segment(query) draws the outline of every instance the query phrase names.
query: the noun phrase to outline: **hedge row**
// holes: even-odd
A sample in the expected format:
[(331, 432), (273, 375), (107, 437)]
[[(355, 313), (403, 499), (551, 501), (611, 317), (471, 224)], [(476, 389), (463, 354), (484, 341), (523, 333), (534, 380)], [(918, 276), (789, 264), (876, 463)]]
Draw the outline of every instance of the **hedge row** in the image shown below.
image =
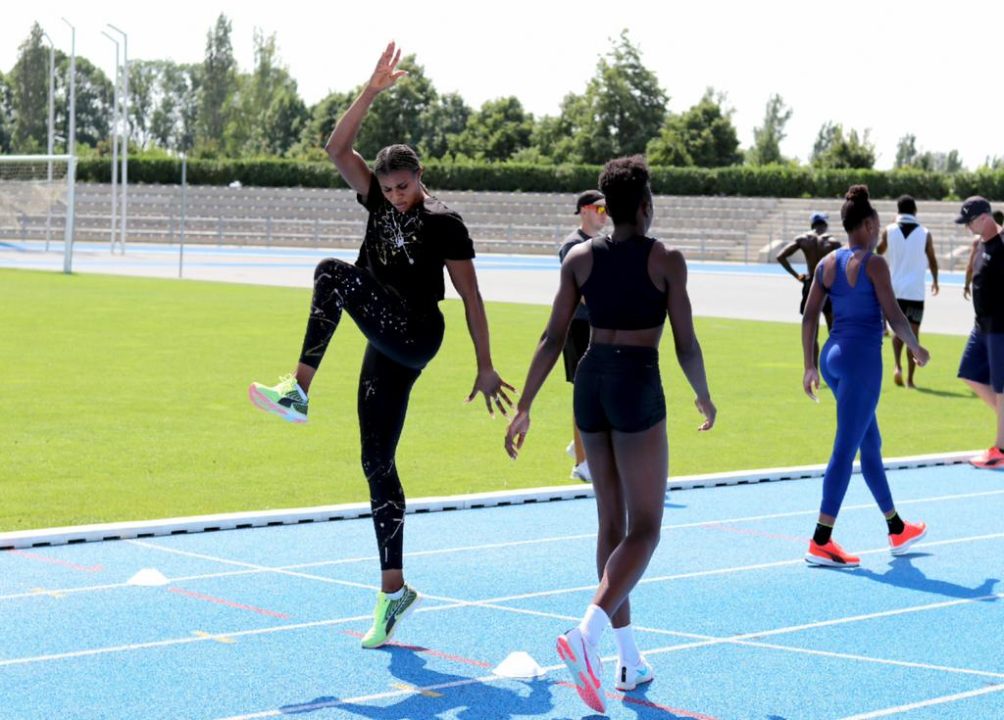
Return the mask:
[[(948, 174), (921, 171), (819, 170), (802, 167), (777, 166), (759, 167), (737, 166), (716, 169), (664, 167), (652, 167), (652, 187), (657, 194), (774, 197), (841, 197), (851, 183), (866, 183), (875, 198), (894, 198), (906, 192), (919, 199), (963, 198), (977, 193), (994, 200), (1004, 198), (1004, 172), (984, 172)], [(534, 165), (514, 163), (430, 162), (426, 166), (425, 180), (430, 187), (451, 190), (548, 192), (577, 192), (595, 185), (601, 167), (589, 165)], [(188, 160), (187, 181), (194, 185), (224, 185), (236, 180), (247, 186), (287, 187), (346, 187), (331, 163), (276, 160), (194, 160)], [(180, 182), (181, 162), (175, 159), (133, 157), (129, 162), (129, 182), (175, 184)], [(81, 160), (77, 177), (84, 182), (110, 182), (110, 161), (98, 158)]]

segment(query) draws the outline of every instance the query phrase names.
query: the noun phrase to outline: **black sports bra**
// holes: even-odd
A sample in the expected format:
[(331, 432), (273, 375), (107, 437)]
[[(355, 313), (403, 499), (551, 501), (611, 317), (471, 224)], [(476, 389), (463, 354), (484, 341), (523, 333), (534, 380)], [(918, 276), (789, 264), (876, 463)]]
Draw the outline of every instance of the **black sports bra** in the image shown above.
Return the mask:
[(648, 258), (655, 239), (643, 236), (636, 236), (624, 241), (612, 242), (608, 235), (590, 240), (593, 257), (592, 271), (581, 289), (589, 311), (590, 323), (595, 328), (633, 330), (660, 327), (664, 323), (667, 311), (667, 291), (658, 289), (652, 282), (648, 272)]

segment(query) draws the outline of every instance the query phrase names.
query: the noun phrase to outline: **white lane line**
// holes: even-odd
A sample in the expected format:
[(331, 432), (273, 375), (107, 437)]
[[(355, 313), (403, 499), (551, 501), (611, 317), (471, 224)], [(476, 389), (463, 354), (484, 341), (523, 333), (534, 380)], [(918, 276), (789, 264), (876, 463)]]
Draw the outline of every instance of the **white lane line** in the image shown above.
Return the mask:
[[(404, 557), (411, 558), (517, 547), (531, 545), (595, 539), (595, 532), (579, 534), (428, 550), (405, 553)], [(249, 568), (241, 571), (186, 576), (172, 579), (177, 582), (271, 572), (282, 572), (374, 561), (372, 555), (357, 557), (297, 564), (272, 568), (234, 561), (225, 562)], [(818, 515), (818, 510), (804, 510), (675, 524), (668, 524), (661, 527), (662, 531), (709, 527), (720, 525), (802, 516)], [(919, 504), (1002, 495), (1004, 490), (938, 496), (901, 501), (897, 505)], [(107, 590), (129, 587), (126, 583), (53, 590), (65, 594)], [(38, 593), (17, 593), (8, 595), (0, 595), (0, 601), (36, 597)], [(845, 506), (841, 512), (874, 509), (874, 503)], [(219, 562), (225, 561), (211, 556), (189, 553), (191, 557)], [(151, 548), (162, 549), (159, 545), (137, 540), (128, 541)], [(792, 563), (785, 561), (780, 563), (769, 563), (752, 569), (767, 568)], [(662, 579), (680, 579), (687, 576), (667, 576)], [(720, 570), (707, 571), (711, 574), (720, 574)], [(989, 539), (995, 536), (984, 536), (979, 539)], [(650, 579), (646, 581), (658, 581), (661, 579)]]
[(1004, 684), (997, 684), (970, 691), (938, 697), (923, 701), (845, 717), (841, 720), (866, 720), (900, 714), (914, 710), (958, 701), (1004, 691)]
[[(799, 654), (804, 654), (863, 662), (990, 678), (1004, 680), (1004, 673), (915, 662), (878, 658), (868, 656), (759, 642), (743, 638), (802, 631), (805, 626), (795, 626), (752, 634), (733, 636), (717, 636), (669, 630), (633, 625), (636, 632), (684, 638), (698, 641), (642, 651), (644, 655), (669, 653), (687, 649), (694, 649), (716, 645), (736, 645)], [(577, 617), (542, 611), (538, 611), (492, 604), (485, 607), (503, 611), (576, 623), (581, 619)], [(921, 609), (938, 609), (941, 605), (927, 606)], [(871, 618), (865, 617), (855, 617), (852, 621), (857, 621)]]

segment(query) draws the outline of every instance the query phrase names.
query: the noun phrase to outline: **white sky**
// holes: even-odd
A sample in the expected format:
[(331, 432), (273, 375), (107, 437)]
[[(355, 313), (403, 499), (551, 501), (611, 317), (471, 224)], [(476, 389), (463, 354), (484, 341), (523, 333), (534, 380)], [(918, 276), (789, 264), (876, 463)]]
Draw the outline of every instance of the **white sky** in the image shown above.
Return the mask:
[(988, 155), (1004, 155), (1004, 137), (999, 124), (1000, 66), (1004, 63), (1004, 1), (974, 0), (958, 4), (896, 0), (832, 3), (809, 0), (768, 0), (758, 3), (722, 0), (629, 2), (517, 0), (493, 4), (454, 0), (288, 2), (214, 0), (155, 3), (118, 0), (47, 0), (36, 7), (26, 2), (6, 2), (0, 21), (0, 69), (7, 73), (16, 61), (17, 49), (36, 19), (63, 51), (70, 51), (70, 29), (59, 19), (63, 15), (77, 26), (77, 52), (112, 74), (115, 47), (99, 33), (108, 21), (127, 31), (132, 59), (169, 58), (179, 62), (199, 62), (203, 58), (207, 32), (222, 11), (232, 20), (235, 53), (243, 71), (251, 68), (253, 28), (276, 34), (279, 51), (309, 105), (333, 90), (347, 90), (366, 79), (387, 40), (394, 39), (423, 66), (439, 92), (458, 91), (472, 107), (495, 97), (516, 95), (534, 115), (556, 114), (566, 92), (582, 92), (609, 40), (625, 28), (670, 97), (669, 109), (678, 112), (695, 103), (709, 85), (727, 93), (743, 148), (750, 145), (770, 94), (779, 92), (794, 111), (782, 152), (806, 160), (820, 126), (828, 119), (859, 130), (871, 128), (881, 169), (892, 166), (897, 140), (906, 133), (916, 134), (919, 149), (938, 151), (959, 150), (968, 166), (975, 167)]

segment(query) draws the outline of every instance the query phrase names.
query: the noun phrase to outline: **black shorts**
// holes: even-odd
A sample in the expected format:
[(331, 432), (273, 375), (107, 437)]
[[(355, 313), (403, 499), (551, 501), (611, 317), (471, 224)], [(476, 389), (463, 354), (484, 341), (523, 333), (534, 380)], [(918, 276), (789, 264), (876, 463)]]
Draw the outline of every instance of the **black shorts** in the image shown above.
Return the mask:
[(657, 348), (602, 344), (590, 344), (576, 371), (573, 394), (575, 422), (580, 431), (588, 433), (614, 430), (627, 433), (641, 432), (654, 426), (666, 418), (665, 400), (659, 369)]
[(590, 332), (590, 321), (578, 318), (572, 320), (562, 352), (566, 378), (567, 382), (574, 382), (575, 372), (577, 367), (589, 344)]
[[(812, 278), (807, 278), (803, 283), (801, 303), (800, 302), (799, 312), (804, 315), (805, 306), (808, 298), (812, 283)], [(823, 315), (829, 316), (831, 313), (831, 301), (829, 296), (827, 293), (822, 308)]]
[(897, 298), (897, 302), (901, 310), (908, 320), (910, 322), (917, 325), (921, 324), (924, 312), (924, 301), (918, 301), (901, 299)]
[(997, 394), (1004, 394), (1004, 334), (996, 333), (986, 333), (974, 328), (970, 335), (962, 356), (958, 373), (959, 378), (969, 380), (984, 385), (990, 385)]

